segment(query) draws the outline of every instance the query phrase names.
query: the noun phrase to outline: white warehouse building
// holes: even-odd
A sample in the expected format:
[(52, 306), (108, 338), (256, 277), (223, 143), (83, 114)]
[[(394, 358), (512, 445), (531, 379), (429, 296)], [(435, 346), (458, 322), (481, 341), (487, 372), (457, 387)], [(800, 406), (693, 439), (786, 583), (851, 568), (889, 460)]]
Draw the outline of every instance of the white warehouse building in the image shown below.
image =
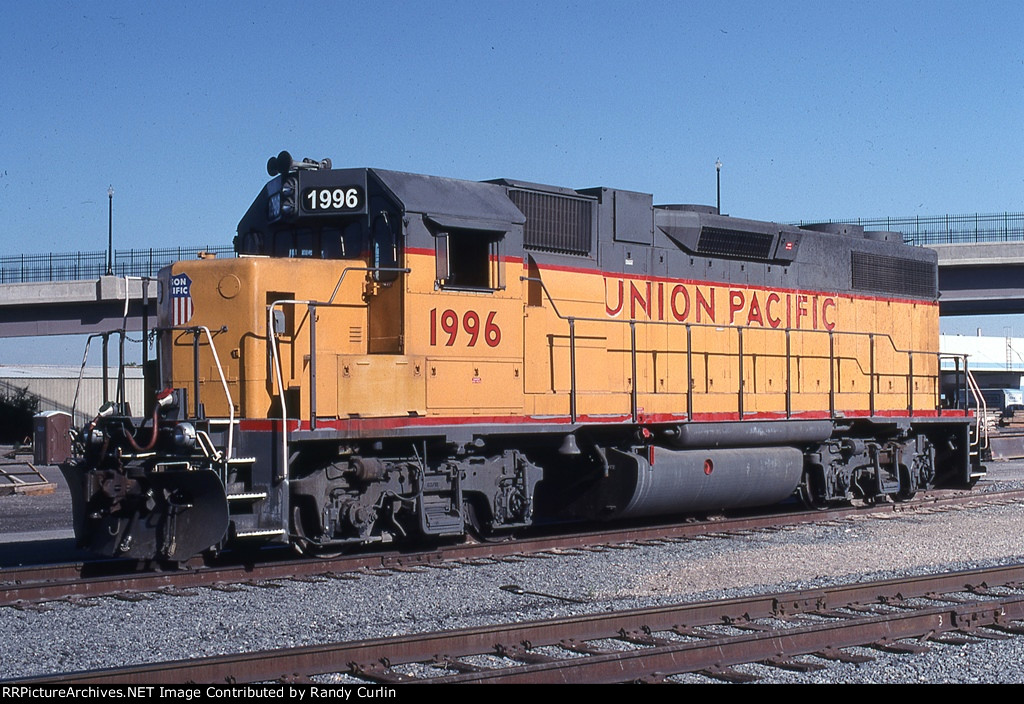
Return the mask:
[[(39, 398), (39, 411), (61, 411), (70, 414), (74, 408), (74, 426), (80, 426), (94, 418), (104, 399), (102, 368), (94, 367), (35, 365), (0, 365), (0, 394), (8, 396), (18, 393), (22, 389)], [(125, 397), (134, 415), (141, 415), (144, 407), (144, 383), (142, 367), (125, 367)], [(107, 397), (114, 401), (117, 391), (117, 374), (115, 366), (107, 383)]]

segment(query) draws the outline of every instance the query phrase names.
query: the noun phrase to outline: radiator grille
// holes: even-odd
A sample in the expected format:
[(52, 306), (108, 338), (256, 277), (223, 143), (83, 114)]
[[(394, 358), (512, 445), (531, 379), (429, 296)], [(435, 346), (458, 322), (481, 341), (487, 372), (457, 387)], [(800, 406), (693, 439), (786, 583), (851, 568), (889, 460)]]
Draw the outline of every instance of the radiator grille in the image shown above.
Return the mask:
[(933, 263), (918, 260), (853, 251), (851, 255), (851, 283), (852, 289), (934, 299), (937, 297), (937, 269)]
[(591, 243), (594, 201), (529, 191), (509, 190), (509, 197), (526, 217), (524, 228), (524, 247), (532, 249), (571, 254), (590, 255)]
[(752, 232), (705, 226), (701, 228), (700, 236), (697, 245), (698, 253), (713, 256), (749, 259), (766, 260), (770, 258), (775, 238), (774, 234)]

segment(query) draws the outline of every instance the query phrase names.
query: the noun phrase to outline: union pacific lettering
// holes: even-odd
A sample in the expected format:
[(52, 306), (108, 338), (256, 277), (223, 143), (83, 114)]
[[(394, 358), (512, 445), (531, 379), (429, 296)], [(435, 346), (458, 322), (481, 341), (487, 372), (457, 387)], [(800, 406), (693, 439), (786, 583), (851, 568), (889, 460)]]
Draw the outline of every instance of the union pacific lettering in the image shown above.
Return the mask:
[(624, 316), (634, 320), (674, 321), (686, 323), (751, 326), (831, 331), (836, 327), (838, 308), (837, 297), (816, 293), (780, 292), (723, 286), (613, 279), (604, 277), (606, 314), (612, 318)]

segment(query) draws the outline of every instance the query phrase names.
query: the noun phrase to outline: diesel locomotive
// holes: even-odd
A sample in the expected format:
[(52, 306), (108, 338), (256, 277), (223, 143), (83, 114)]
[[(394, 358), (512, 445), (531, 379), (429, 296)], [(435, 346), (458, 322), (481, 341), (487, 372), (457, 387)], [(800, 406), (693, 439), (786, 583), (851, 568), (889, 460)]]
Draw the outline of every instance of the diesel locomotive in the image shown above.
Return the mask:
[(493, 534), (538, 524), (649, 517), (775, 504), (796, 496), (814, 508), (855, 500), (907, 500), (922, 488), (970, 485), (982, 476), (973, 417), (940, 388), (936, 255), (895, 235), (843, 224), (801, 227), (724, 216), (711, 207), (655, 204), (650, 194), (601, 187), (577, 190), (506, 179), (476, 182), (369, 168), (334, 169), (330, 161), (295, 160), (285, 151), (268, 161), (269, 180), (239, 223), (234, 256), (177, 262), (159, 272), (157, 324), (148, 332), (159, 354), (146, 367), (154, 401), (136, 417), (123, 402), (108, 403), (76, 437), (76, 456), (63, 467), (72, 490), (79, 544), (103, 555), (174, 561), (232, 546), (281, 543), (312, 552), (368, 543)]

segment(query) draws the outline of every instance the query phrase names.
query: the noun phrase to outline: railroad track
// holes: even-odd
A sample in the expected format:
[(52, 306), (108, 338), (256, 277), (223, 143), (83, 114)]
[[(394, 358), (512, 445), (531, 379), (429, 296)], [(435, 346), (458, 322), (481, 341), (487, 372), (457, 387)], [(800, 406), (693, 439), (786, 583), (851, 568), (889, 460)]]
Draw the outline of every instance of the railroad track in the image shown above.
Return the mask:
[(434, 567), (443, 568), (474, 562), (549, 558), (564, 550), (626, 549), (647, 543), (708, 539), (718, 537), (740, 536), (755, 531), (768, 531), (803, 524), (847, 519), (856, 516), (889, 515), (926, 510), (944, 510), (963, 506), (1012, 502), (1024, 499), (1024, 490), (979, 493), (937, 492), (909, 502), (825, 511), (784, 513), (666, 525), (635, 527), (529, 538), (507, 542), (463, 543), (413, 552), (392, 551), (368, 552), (331, 558), (279, 559), (267, 562), (202, 566), (196, 561), (177, 571), (137, 572), (135, 563), (116, 562), (34, 566), (0, 569), (0, 605), (34, 609), (48, 601), (85, 599), (106, 596), (143, 600), (149, 594), (169, 593), (179, 595), (198, 587), (229, 588), (233, 585), (260, 585), (286, 579), (352, 579)]
[(1017, 565), (714, 601), (421, 634), (134, 666), (25, 679), (22, 683), (132, 684), (187, 683), (301, 682), (317, 676), (342, 674), (337, 683), (606, 683), (667, 680), (688, 672), (730, 681), (746, 681), (753, 677), (737, 667), (752, 662), (787, 669), (819, 670), (830, 661), (856, 662), (872, 659), (848, 649), (858, 647), (907, 653), (926, 651), (930, 643), (961, 644), (1024, 634), (1024, 565)]

